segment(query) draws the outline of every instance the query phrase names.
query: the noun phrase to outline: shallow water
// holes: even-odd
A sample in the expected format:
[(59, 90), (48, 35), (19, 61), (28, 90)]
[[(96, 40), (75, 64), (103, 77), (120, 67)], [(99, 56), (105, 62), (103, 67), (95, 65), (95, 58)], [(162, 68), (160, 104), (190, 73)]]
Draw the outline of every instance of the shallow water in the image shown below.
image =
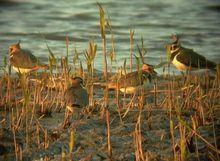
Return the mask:
[[(162, 0), (140, 0), (136, 1), (122, 0), (118, 1), (110, 0), (100, 1), (101, 2), (111, 18), (116, 46), (116, 53), (118, 61), (118, 66), (123, 64), (124, 58), (129, 58), (129, 29), (135, 30), (135, 43), (134, 47), (135, 53), (137, 53), (136, 44), (140, 42), (140, 37), (143, 36), (145, 45), (148, 50), (146, 57), (146, 61), (151, 64), (158, 64), (161, 58), (166, 59), (165, 44), (171, 41), (169, 37), (172, 33), (177, 33), (181, 35), (183, 46), (189, 47), (201, 54), (216, 62), (220, 62), (220, 48), (218, 47), (220, 40), (220, 1), (216, 0)], [(7, 55), (7, 50), (9, 45), (21, 40), (23, 47), (32, 50), (35, 55), (39, 57), (42, 61), (46, 62), (48, 57), (48, 52), (44, 40), (41, 35), (42, 33), (46, 38), (48, 43), (55, 55), (59, 58), (66, 55), (65, 38), (67, 33), (71, 41), (70, 48), (70, 54), (72, 58), (75, 46), (82, 55), (87, 47), (90, 40), (94, 40), (98, 45), (98, 52), (95, 64), (96, 68), (102, 69), (102, 64), (101, 41), (99, 29), (99, 11), (95, 0), (73, 0), (60, 1), (50, 0), (46, 1), (42, 0), (23, 0), (11, 2), (4, 2), (0, 0), (0, 65), (2, 65), (2, 58)], [(108, 44), (108, 52), (110, 46)], [(82, 60), (85, 57), (81, 56)]]

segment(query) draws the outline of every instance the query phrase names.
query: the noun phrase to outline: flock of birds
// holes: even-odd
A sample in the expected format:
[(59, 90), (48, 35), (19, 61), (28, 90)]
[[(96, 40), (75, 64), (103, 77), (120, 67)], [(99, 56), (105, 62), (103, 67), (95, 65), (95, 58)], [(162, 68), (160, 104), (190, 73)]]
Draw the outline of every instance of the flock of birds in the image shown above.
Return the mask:
[[(191, 49), (181, 46), (179, 39), (175, 34), (172, 37), (174, 41), (166, 46), (169, 58), (172, 63), (178, 70), (182, 71), (186, 71), (194, 69), (203, 69), (203, 68), (207, 69), (216, 70), (217, 64), (211, 61), (206, 59), (204, 56), (200, 55)], [(9, 49), (10, 56), (9, 61), (10, 59), (10, 64), (13, 68), (13, 69), (19, 73), (24, 74), (41, 69), (45, 69), (49, 67), (44, 64), (40, 63), (40, 61), (28, 50), (22, 49), (19, 41), (18, 43), (10, 46)], [(154, 70), (153, 66), (148, 64), (144, 63), (139, 71), (135, 71), (124, 75), (119, 78), (117, 85), (117, 89), (120, 89), (121, 92), (126, 92), (130, 93), (134, 92), (141, 87), (141, 89), (146, 82), (150, 82), (152, 78), (157, 74)], [(71, 87), (66, 90), (65, 95), (65, 101), (66, 105), (73, 107), (74, 106), (84, 107), (88, 105), (89, 101), (87, 90), (85, 88), (83, 80), (81, 77), (75, 77), (71, 78), (72, 82)], [(116, 87), (116, 83), (112, 86)]]

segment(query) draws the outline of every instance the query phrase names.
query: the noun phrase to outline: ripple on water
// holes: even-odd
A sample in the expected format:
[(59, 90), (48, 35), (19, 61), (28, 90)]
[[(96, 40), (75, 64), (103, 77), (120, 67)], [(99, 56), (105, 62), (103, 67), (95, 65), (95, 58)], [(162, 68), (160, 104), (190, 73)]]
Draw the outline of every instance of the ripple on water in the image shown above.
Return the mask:
[[(107, 12), (111, 17), (113, 31), (116, 44), (117, 57), (122, 63), (125, 58), (129, 58), (130, 41), (129, 38), (129, 29), (135, 30), (134, 41), (134, 52), (137, 53), (136, 43), (140, 43), (140, 37), (143, 36), (145, 45), (148, 49), (151, 55), (150, 60), (158, 59), (158, 55), (164, 58), (165, 49), (164, 47), (166, 43), (171, 41), (170, 34), (179, 34), (183, 35), (181, 40), (183, 44), (199, 51), (204, 51), (210, 57), (214, 57), (219, 54), (220, 50), (214, 46), (219, 45), (219, 40), (220, 32), (219, 27), (220, 23), (219, 15), (220, 5), (219, 1), (213, 0), (209, 2), (202, 0), (199, 2), (195, 0), (177, 1), (170, 0), (164, 1), (160, 0), (154, 1), (147, 1), (143, 0), (137, 1), (118, 1), (108, 0), (101, 3)], [(94, 40), (97, 44), (100, 51), (102, 46), (100, 37), (99, 16), (99, 12), (96, 1), (87, 0), (83, 1), (78, 0), (74, 1), (69, 0), (65, 1), (47, 1), (41, 0), (37, 1), (33, 0), (27, 1), (6, 1), (0, 0), (0, 26), (1, 30), (0, 45), (0, 53), (5, 52), (11, 43), (18, 40), (22, 40), (23, 45), (36, 51), (36, 57), (39, 53), (43, 53), (48, 49), (36, 47), (44, 42), (39, 33), (43, 33), (50, 44), (52, 44), (55, 54), (65, 50), (64, 42), (66, 38), (66, 34), (70, 35), (70, 40), (77, 46), (79, 51), (85, 51), (88, 45), (88, 40)], [(102, 54), (97, 54), (97, 63), (102, 61)], [(109, 50), (111, 46), (107, 45)], [(108, 44), (111, 41), (107, 40)], [(64, 47), (64, 49), (59, 48)]]

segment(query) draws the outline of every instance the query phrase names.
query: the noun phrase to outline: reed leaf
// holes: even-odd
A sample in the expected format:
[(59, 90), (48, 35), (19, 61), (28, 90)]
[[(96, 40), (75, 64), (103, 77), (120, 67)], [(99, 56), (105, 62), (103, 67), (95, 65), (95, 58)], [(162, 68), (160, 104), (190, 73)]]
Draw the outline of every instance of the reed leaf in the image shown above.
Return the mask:
[(99, 8), (100, 13), (99, 11), (100, 15), (100, 27), (102, 39), (105, 39), (105, 22), (106, 24), (105, 20), (106, 22), (105, 17), (105, 13), (103, 8), (100, 3), (97, 3), (97, 4)]
[(6, 55), (3, 59), (3, 67), (6, 68), (7, 64), (7, 59)]
[(49, 53), (49, 59), (50, 67), (52, 67), (52, 66), (57, 64), (57, 60), (54, 55), (54, 54), (50, 48), (46, 40), (45, 36), (41, 33), (40, 33), (45, 42), (47, 48)]
[(115, 50), (114, 35), (113, 34), (111, 21), (110, 17), (108, 14), (107, 26), (110, 32), (111, 38), (110, 37), (111, 45), (111, 51), (109, 53), (110, 58), (111, 62), (111, 63), (116, 60)]
[(126, 76), (126, 59), (125, 59), (123, 65), (123, 69)]
[(140, 68), (141, 63), (141, 59), (135, 55), (134, 54), (137, 66), (138, 76), (140, 84), (142, 80), (142, 71), (140, 70), (141, 66)]
[(133, 52), (133, 44), (134, 34), (134, 30), (130, 30), (130, 70), (132, 73), (133, 60), (132, 56)]
[(75, 135), (73, 129), (70, 133), (70, 137), (69, 148), (69, 153), (72, 153), (74, 146), (74, 141), (75, 143), (74, 138)]

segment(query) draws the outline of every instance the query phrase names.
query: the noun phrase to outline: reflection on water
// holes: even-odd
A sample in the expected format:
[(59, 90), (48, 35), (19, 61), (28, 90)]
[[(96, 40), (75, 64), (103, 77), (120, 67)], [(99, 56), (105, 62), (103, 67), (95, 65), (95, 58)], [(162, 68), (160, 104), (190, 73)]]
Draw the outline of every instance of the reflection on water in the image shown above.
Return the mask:
[[(149, 51), (146, 57), (148, 62), (152, 64), (158, 64), (159, 58), (166, 58), (164, 46), (169, 41), (169, 36), (174, 33), (181, 34), (182, 42), (185, 46), (189, 47), (206, 56), (210, 59), (218, 62), (220, 58), (220, 50), (219, 46), (220, 38), (220, 1), (216, 0), (199, 0), (160, 0), (152, 1), (141, 0), (135, 1), (123, 0), (119, 1), (110, 0), (100, 1), (111, 17), (116, 45), (117, 58), (121, 65), (124, 58), (129, 58), (129, 29), (135, 30), (135, 44), (138, 43), (141, 36), (143, 36), (145, 45)], [(48, 52), (43, 39), (40, 33), (44, 35), (48, 41), (48, 43), (58, 58), (66, 54), (65, 41), (66, 34), (69, 35), (71, 42), (70, 48), (73, 54), (75, 46), (79, 52), (83, 53), (87, 47), (89, 40), (94, 40), (98, 45), (99, 52), (95, 64), (96, 67), (102, 67), (101, 43), (99, 31), (99, 11), (95, 0), (73, 0), (60, 1), (50, 0), (46, 1), (42, 0), (18, 0), (13, 2), (4, 0), (0, 0), (0, 55), (1, 61), (3, 56), (7, 55), (7, 49), (9, 45), (21, 40), (23, 47), (30, 49), (39, 57), (46, 61), (48, 56)], [(135, 45), (135, 52), (137, 51)]]

